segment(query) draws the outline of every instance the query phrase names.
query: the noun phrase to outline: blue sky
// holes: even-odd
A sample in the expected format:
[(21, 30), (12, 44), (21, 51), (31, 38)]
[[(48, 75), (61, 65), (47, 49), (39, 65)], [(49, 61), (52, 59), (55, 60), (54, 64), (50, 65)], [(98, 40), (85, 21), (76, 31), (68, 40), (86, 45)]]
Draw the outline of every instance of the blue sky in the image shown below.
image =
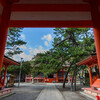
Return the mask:
[(52, 49), (52, 44), (54, 36), (53, 32), (55, 31), (53, 29), (55, 28), (24, 28), (22, 32), (21, 33), (21, 39), (27, 42), (27, 44), (25, 45), (20, 46), (21, 50), (24, 50), (22, 51), (24, 52), (19, 55), (14, 56), (14, 59), (18, 61), (18, 59), (19, 61), (21, 57), (25, 60), (31, 60), (32, 57), (38, 53), (42, 52), (40, 53), (42, 53), (50, 49), (51, 47)]

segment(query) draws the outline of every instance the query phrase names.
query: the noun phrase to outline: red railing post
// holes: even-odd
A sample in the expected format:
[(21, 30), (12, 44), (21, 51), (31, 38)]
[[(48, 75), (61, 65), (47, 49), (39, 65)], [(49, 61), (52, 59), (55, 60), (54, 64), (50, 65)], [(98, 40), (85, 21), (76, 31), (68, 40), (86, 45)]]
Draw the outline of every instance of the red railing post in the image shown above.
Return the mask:
[(100, 100), (100, 97), (98, 95), (96, 96), (97, 100)]

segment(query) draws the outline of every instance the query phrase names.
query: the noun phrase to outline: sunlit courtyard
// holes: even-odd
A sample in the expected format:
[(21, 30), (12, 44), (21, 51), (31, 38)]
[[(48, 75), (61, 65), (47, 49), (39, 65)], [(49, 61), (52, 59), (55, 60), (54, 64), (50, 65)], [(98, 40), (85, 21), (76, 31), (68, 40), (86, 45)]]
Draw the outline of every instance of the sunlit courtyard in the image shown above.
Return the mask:
[(0, 100), (100, 100), (100, 0), (0, 0)]
[(21, 83), (19, 88), (18, 86), (18, 83), (16, 83), (14, 89), (13, 94), (9, 95), (11, 96), (5, 97), (1, 99), (0, 100), (52, 100), (50, 99), (55, 100), (93, 100), (93, 99), (81, 94), (80, 93), (80, 88), (79, 86), (79, 90), (78, 90), (75, 92), (71, 92), (68, 84), (67, 84), (65, 89), (62, 88), (62, 83), (41, 83), (37, 84), (27, 83)]

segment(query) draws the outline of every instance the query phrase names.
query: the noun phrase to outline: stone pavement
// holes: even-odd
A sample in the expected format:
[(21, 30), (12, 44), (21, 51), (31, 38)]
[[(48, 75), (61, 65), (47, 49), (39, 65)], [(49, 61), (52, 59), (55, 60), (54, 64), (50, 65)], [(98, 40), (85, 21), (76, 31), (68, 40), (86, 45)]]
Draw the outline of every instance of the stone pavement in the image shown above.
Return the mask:
[(63, 96), (65, 100), (95, 100), (93, 99), (88, 96), (84, 95), (80, 93), (81, 89), (81, 87), (78, 83), (77, 86), (77, 91), (71, 91), (70, 89), (70, 85), (66, 84), (66, 87), (64, 88), (62, 88), (62, 84), (58, 83), (57, 84), (55, 83), (56, 88), (60, 91)]
[(36, 100), (64, 100), (63, 96), (62, 95), (59, 91), (55, 86), (52, 82), (52, 84), (48, 83), (46, 87), (43, 89), (39, 95)]
[[(46, 84), (42, 83), (37, 84), (27, 83), (21, 83), (19, 89), (18, 86), (17, 88), (18, 84), (14, 84), (17, 86), (14, 87), (14, 91), (16, 94), (11, 95), (7, 97), (1, 99), (0, 97), (0, 100), (91, 100), (93, 99), (89, 98), (86, 96), (80, 94), (80, 89), (79, 87), (79, 91), (71, 92), (70, 90), (70, 86), (66, 84), (66, 88), (63, 89), (62, 87), (62, 83), (44, 83)], [(79, 86), (79, 84), (77, 87), (77, 91)]]
[(0, 97), (0, 100), (36, 100), (36, 99), (41, 92), (44, 88), (46, 84), (39, 84), (25, 83), (21, 83), (19, 89), (18, 86), (17, 88), (18, 84), (14, 84), (17, 86), (15, 88), (14, 86), (14, 91), (12, 91), (16, 93), (14, 94), (1, 99)]

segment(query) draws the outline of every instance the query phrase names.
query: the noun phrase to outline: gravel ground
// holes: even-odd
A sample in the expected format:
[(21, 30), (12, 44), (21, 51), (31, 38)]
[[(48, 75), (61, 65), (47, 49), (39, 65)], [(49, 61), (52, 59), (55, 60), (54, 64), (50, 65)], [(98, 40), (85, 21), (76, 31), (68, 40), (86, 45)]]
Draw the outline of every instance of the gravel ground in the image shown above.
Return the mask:
[(24, 85), (21, 84), (20, 88), (16, 87), (14, 87), (14, 92), (17, 93), (10, 96), (0, 99), (1, 100), (36, 100), (37, 97), (41, 91), (44, 87), (44, 85), (38, 84), (22, 84)]
[(93, 99), (86, 97), (88, 96), (82, 96), (84, 95), (80, 94), (80, 88), (81, 90), (80, 86), (77, 86), (77, 91), (73, 92), (75, 91), (71, 92), (70, 87), (69, 85), (65, 86), (67, 87), (63, 89), (62, 86), (62, 84), (55, 84), (58, 89), (62, 94), (65, 100), (93, 100)]

